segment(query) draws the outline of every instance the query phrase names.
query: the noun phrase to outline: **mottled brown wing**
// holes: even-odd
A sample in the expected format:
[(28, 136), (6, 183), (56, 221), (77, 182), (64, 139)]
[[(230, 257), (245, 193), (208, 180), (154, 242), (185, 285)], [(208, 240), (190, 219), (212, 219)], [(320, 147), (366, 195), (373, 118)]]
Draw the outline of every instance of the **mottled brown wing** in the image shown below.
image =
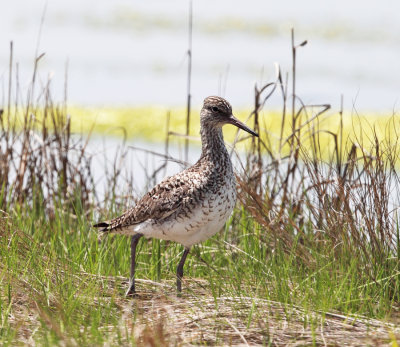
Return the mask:
[(96, 224), (94, 227), (101, 228), (101, 231), (111, 231), (117, 229), (121, 229), (133, 225), (141, 223), (149, 219), (164, 219), (182, 207), (190, 198), (188, 200), (188, 195), (193, 192), (193, 188), (183, 174), (178, 176), (170, 177), (164, 180), (157, 185), (149, 192), (133, 207), (120, 216), (114, 219)]

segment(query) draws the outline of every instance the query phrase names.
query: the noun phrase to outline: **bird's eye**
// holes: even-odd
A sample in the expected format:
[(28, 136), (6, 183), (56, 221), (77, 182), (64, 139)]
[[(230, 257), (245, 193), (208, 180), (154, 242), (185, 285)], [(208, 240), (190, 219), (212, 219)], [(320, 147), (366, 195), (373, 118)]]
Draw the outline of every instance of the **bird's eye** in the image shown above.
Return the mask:
[(212, 107), (212, 111), (215, 112), (219, 112), (219, 111), (218, 107), (214, 107), (216, 106)]

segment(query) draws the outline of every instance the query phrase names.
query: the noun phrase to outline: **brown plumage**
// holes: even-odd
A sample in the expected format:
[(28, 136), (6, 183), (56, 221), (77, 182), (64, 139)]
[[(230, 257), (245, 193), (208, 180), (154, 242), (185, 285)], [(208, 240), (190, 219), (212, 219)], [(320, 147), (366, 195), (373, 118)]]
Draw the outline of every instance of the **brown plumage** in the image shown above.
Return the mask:
[(232, 124), (256, 136), (259, 136), (233, 116), (230, 104), (221, 97), (212, 96), (205, 99), (200, 115), (202, 147), (202, 153), (200, 159), (191, 167), (171, 177), (165, 179), (142, 197), (136, 205), (117, 218), (94, 225), (104, 232), (113, 232), (122, 234), (133, 235), (131, 241), (131, 280), (127, 295), (133, 294), (135, 289), (134, 285), (135, 255), (137, 242), (141, 236), (152, 237), (179, 242), (186, 247), (177, 270), (177, 290), (181, 291), (181, 279), (183, 275), (183, 265), (191, 246), (210, 237), (220, 230), (233, 209), (236, 199), (236, 184), (231, 161), (223, 141), (222, 128), (223, 124)]

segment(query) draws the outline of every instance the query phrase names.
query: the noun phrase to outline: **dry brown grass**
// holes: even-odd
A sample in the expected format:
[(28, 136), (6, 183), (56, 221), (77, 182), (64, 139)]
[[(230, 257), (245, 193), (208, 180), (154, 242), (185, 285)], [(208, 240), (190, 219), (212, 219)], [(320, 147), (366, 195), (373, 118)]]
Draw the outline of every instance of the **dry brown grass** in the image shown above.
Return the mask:
[(343, 316), (339, 314), (329, 313), (306, 312), (302, 309), (294, 307), (286, 307), (280, 303), (272, 301), (245, 297), (220, 297), (216, 299), (204, 296), (186, 296), (179, 298), (169, 295), (140, 295), (135, 302), (135, 307), (142, 313), (140, 322), (136, 323), (135, 327), (138, 341), (143, 341), (151, 326), (154, 332), (161, 331), (163, 342), (167, 340), (169, 345), (181, 344), (236, 345), (275, 345), (279, 346), (296, 345), (333, 345), (340, 346), (381, 345), (388, 344), (390, 340), (390, 335), (400, 338), (400, 328), (392, 324), (376, 320)]
[[(126, 283), (123, 277), (101, 277), (97, 279), (107, 284), (107, 293), (99, 293), (113, 299), (121, 312), (119, 331), (124, 345), (129, 345), (129, 339), (134, 338), (139, 346), (201, 345), (230, 346), (262, 346), (266, 345), (277, 346), (302, 346), (306, 345), (329, 346), (386, 346), (400, 337), (400, 327), (396, 324), (374, 319), (344, 315), (332, 312), (323, 313), (305, 310), (295, 306), (287, 306), (275, 301), (246, 297), (229, 297), (223, 296), (216, 298), (210, 297), (201, 280), (187, 279), (186, 284), (194, 290), (190, 293), (179, 297), (174, 294), (172, 281), (161, 283), (138, 279), (141, 288), (135, 300), (124, 299), (121, 295), (114, 296), (115, 292), (123, 293)], [(18, 340), (24, 344), (33, 344), (32, 335), (40, 325), (39, 320), (50, 326), (54, 332), (61, 329), (57, 327), (58, 322), (53, 322), (31, 297), (22, 291), (14, 302), (14, 313), (10, 318), (11, 323), (18, 328)], [(73, 339), (60, 332), (60, 336), (66, 345), (76, 345)], [(112, 334), (109, 338), (109, 343), (113, 345), (118, 339)], [(88, 274), (82, 273), (83, 280)], [(95, 299), (93, 309), (98, 304)], [(110, 327), (110, 331), (115, 331), (114, 327)], [(108, 326), (103, 326), (105, 332)]]

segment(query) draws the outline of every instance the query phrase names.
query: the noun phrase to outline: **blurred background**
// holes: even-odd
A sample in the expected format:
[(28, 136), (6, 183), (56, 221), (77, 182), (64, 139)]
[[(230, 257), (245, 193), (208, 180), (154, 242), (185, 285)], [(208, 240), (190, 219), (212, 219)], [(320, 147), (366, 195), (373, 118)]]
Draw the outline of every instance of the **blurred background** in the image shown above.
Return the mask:
[[(391, 113), (398, 109), (400, 92), (400, 4), (397, 0), (377, 1), (354, 0), (318, 1), (276, 1), (254, 0), (233, 2), (228, 0), (193, 0), (192, 86), (193, 104), (198, 109), (204, 97), (216, 93), (229, 99), (235, 107), (250, 109), (253, 103), (254, 84), (273, 80), (275, 75), (274, 63), (278, 62), (284, 72), (290, 71), (291, 63), (290, 29), (294, 27), (297, 44), (307, 39), (309, 43), (298, 52), (297, 93), (307, 103), (329, 103), (338, 110), (343, 93), (345, 109), (352, 109)], [(3, 101), (8, 79), (9, 42), (14, 41), (14, 59), (19, 65), (19, 81), (23, 89), (31, 80), (35, 51), (47, 53), (40, 63), (39, 75), (43, 84), (51, 75), (54, 99), (62, 100), (64, 96), (64, 76), (68, 65), (68, 104), (99, 107), (160, 105), (164, 107), (185, 107), (186, 93), (189, 1), (185, 0), (155, 1), (100, 0), (70, 1), (15, 0), (1, 2), (0, 39), (0, 76), (3, 87)], [(277, 108), (282, 104), (279, 97), (270, 99), (270, 107)]]

